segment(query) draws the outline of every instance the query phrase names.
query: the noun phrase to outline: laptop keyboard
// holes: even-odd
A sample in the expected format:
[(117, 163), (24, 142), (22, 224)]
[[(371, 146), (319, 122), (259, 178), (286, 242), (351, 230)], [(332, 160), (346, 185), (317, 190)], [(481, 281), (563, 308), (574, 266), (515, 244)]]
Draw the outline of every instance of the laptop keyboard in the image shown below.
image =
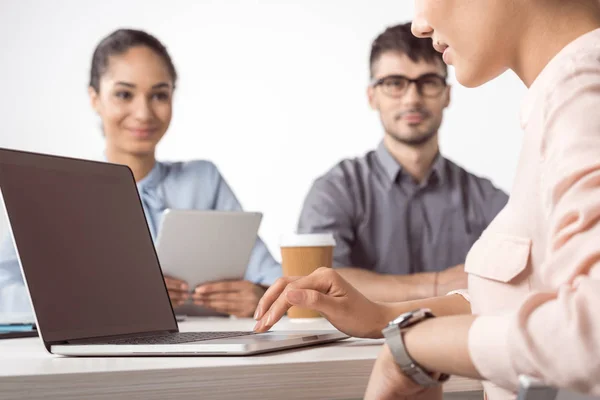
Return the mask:
[(234, 332), (230, 331), (228, 332), (180, 332), (154, 336), (148, 336), (133, 338), (116, 339), (100, 343), (102, 344), (121, 345), (150, 345), (173, 344), (177, 344), (194, 342), (235, 337), (254, 335), (256, 333), (249, 331)]

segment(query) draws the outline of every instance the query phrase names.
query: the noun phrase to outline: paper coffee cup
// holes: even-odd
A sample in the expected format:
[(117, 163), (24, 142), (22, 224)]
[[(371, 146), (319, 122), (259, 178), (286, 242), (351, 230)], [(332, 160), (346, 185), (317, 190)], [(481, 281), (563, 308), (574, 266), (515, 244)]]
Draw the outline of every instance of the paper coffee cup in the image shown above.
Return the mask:
[[(284, 276), (305, 276), (309, 275), (317, 269), (321, 267), (326, 267), (331, 268), (333, 260), (333, 250), (335, 246), (335, 240), (332, 234), (292, 234), (282, 237), (280, 244), (282, 257), (282, 268)], [(288, 318), (317, 318), (321, 316), (317, 311), (295, 307), (291, 307), (288, 313)]]

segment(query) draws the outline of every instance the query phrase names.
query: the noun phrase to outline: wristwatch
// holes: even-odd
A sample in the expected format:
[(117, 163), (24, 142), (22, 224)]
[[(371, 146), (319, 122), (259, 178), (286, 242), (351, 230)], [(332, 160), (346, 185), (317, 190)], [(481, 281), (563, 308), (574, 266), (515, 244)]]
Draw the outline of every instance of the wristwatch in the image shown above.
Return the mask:
[(408, 312), (401, 315), (389, 323), (387, 327), (382, 330), (383, 334), (396, 362), (404, 373), (418, 384), (426, 387), (435, 386), (448, 380), (450, 376), (446, 374), (433, 374), (427, 371), (413, 360), (408, 353), (405, 347), (403, 335), (406, 329), (426, 319), (435, 317), (430, 309), (424, 308)]

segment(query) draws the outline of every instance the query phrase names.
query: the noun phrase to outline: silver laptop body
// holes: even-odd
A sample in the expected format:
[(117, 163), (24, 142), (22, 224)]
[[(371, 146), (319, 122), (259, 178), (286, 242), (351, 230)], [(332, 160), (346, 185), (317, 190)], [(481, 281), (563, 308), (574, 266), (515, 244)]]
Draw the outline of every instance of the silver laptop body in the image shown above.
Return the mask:
[(21, 268), (35, 314), (38, 331), (46, 349), (52, 353), (73, 356), (102, 356), (247, 355), (341, 340), (348, 336), (336, 331), (269, 332), (262, 334), (247, 332), (179, 332), (158, 260), (131, 170), (126, 166), (9, 150), (0, 149), (0, 186)]

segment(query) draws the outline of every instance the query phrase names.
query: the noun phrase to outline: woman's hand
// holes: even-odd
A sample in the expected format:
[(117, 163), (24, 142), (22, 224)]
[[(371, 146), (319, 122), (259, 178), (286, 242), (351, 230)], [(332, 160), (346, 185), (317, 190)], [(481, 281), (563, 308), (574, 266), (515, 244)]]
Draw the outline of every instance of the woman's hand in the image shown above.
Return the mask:
[(174, 308), (182, 305), (186, 303), (190, 296), (189, 287), (187, 283), (181, 280), (168, 276), (164, 276), (165, 283), (168, 291), (169, 297)]
[(258, 322), (255, 328), (255, 332), (265, 332), (284, 316), (288, 309), (293, 305), (318, 311), (339, 330), (351, 336), (369, 338), (382, 338), (381, 331), (391, 319), (385, 306), (369, 300), (331, 268), (321, 268), (306, 277), (291, 277), (281, 278), (267, 290), (258, 305), (255, 316)]
[(254, 313), (261, 297), (265, 292), (266, 289), (250, 281), (224, 281), (220, 282), (214, 282), (201, 285), (196, 288), (192, 298), (196, 305), (203, 306), (219, 312), (229, 314), (238, 317), (251, 317)]

